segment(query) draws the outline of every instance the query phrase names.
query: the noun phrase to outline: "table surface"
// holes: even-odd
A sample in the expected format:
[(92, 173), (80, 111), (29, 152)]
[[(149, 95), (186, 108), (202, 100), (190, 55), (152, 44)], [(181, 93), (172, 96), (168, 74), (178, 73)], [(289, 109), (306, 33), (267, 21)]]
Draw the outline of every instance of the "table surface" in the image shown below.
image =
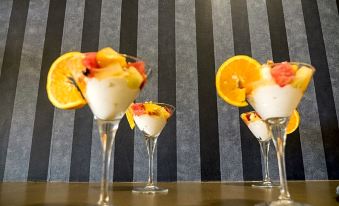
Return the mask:
[[(261, 189), (251, 187), (252, 182), (223, 183), (225, 182), (208, 182), (204, 183), (196, 182), (179, 182), (177, 183), (158, 183), (158, 185), (169, 189), (168, 194), (135, 194), (131, 192), (132, 188), (136, 186), (142, 186), (142, 183), (114, 183), (110, 189), (113, 200), (114, 206), (126, 206), (130, 205), (141, 206), (145, 205), (149, 206), (162, 205), (160, 206), (175, 205), (196, 206), (200, 205), (209, 206), (251, 206), (263, 202), (268, 202), (277, 198), (279, 194), (279, 188), (269, 189)], [(34, 206), (95, 206), (99, 193), (100, 185), (95, 183), (41, 183), (29, 182), (27, 183), (0, 183), (0, 205), (7, 206), (25, 205)], [(333, 206), (339, 205), (336, 201), (335, 188), (339, 185), (339, 181), (295, 181), (288, 184), (292, 198), (300, 202), (304, 202), (314, 206)]]

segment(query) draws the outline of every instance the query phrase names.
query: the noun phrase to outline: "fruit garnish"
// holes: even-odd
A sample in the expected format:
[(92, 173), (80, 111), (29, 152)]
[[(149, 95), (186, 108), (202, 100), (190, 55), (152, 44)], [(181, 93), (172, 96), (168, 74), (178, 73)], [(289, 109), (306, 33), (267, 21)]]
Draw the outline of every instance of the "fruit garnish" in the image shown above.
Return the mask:
[(302, 66), (296, 73), (295, 77), (292, 83), (292, 86), (296, 88), (300, 88), (303, 91), (305, 91), (312, 77), (314, 71), (304, 66)]
[(141, 115), (146, 114), (146, 110), (144, 104), (142, 103), (135, 103), (131, 105), (131, 108), (133, 112), (133, 114), (137, 115)]
[(261, 64), (254, 59), (248, 56), (242, 55), (231, 57), (220, 66), (216, 75), (216, 87), (218, 94), (223, 100), (232, 105), (239, 107), (243, 107), (249, 105), (246, 101), (246, 94), (251, 93), (251, 83), (256, 81), (260, 79), (261, 75), (260, 70)]
[(83, 60), (83, 64), (86, 68), (90, 69), (97, 68), (100, 66), (97, 64), (96, 57), (97, 53), (95, 52), (87, 52), (89, 53), (85, 53), (85, 58)]
[(138, 88), (142, 88), (144, 81), (146, 78), (141, 75), (135, 67), (129, 67), (126, 71), (127, 75), (126, 73), (125, 79), (126, 77), (128, 87), (135, 89)]
[(107, 47), (98, 51), (96, 55), (96, 60), (99, 66), (101, 67), (105, 67), (113, 63), (118, 63), (123, 67), (125, 67), (127, 65), (125, 57), (114, 50), (111, 48)]
[(137, 61), (139, 62), (129, 63), (128, 62), (128, 67), (132, 67), (136, 68), (141, 75), (146, 76), (145, 71), (145, 63), (141, 61)]
[(258, 121), (256, 120), (261, 120), (261, 118), (255, 111), (251, 111), (251, 112), (242, 113), (240, 116), (243, 121), (247, 124), (249, 124), (251, 122)]
[(283, 87), (288, 84), (292, 82), (295, 76), (296, 70), (292, 65), (287, 62), (281, 62), (283, 63), (276, 64), (272, 67), (271, 72), (271, 74), (276, 83), (281, 87)]
[(134, 130), (135, 124), (134, 120), (133, 115), (141, 115), (146, 114), (146, 111), (143, 103), (132, 103), (129, 107), (126, 112), (126, 115), (130, 128)]
[(155, 104), (151, 102), (148, 102), (144, 103), (144, 106), (147, 114), (152, 115), (154, 115), (162, 117), (166, 119), (166, 120), (170, 117), (171, 113), (168, 112), (165, 108), (165, 107)]
[(126, 114), (126, 117), (128, 121), (130, 128), (133, 129), (135, 128), (135, 123), (133, 117), (133, 111), (131, 107), (131, 105), (127, 110), (125, 114)]
[(286, 130), (286, 134), (289, 134), (293, 132), (298, 128), (300, 121), (300, 117), (298, 112), (296, 111), (298, 110), (294, 110), (287, 125)]
[(47, 78), (47, 83), (46, 87), (49, 100), (56, 107), (62, 109), (74, 109), (83, 107), (87, 103), (82, 95), (81, 91), (85, 91), (86, 85), (83, 79), (77, 77), (72, 74), (77, 73), (82, 73), (83, 68), (82, 66), (74, 65), (72, 64), (74, 59), (81, 60), (84, 56), (79, 52), (71, 52), (62, 55), (54, 61), (49, 70)]

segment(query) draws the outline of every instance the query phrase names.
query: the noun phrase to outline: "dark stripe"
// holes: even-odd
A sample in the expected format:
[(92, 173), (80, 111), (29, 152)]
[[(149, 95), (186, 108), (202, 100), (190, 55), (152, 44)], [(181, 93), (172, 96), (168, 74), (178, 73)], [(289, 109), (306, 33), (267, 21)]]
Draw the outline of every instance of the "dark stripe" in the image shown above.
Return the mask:
[(316, 0), (301, 0), (303, 10), (308, 43), (311, 60), (311, 64), (316, 68), (316, 72), (313, 78), (315, 87), (316, 94), (321, 128), (325, 153), (328, 176), (329, 179), (339, 179), (339, 140), (338, 136), (339, 132), (338, 125), (338, 119), (336, 115), (335, 105), (328, 64), (320, 20), (317, 2)]
[[(73, 135), (72, 152), (71, 159), (70, 176), (69, 181), (88, 181), (90, 172), (91, 147), (92, 141), (93, 115), (88, 106), (84, 107), (84, 108), (76, 110), (74, 120), (74, 128)], [(97, 51), (99, 42), (100, 23), (101, 11), (101, 0), (86, 0), (85, 3), (84, 16), (82, 38), (81, 52)]]
[(4, 53), (0, 79), (0, 95), (1, 93), (0, 116), (0, 180), (3, 180), (4, 172), (7, 153), (8, 141), (11, 123), (14, 104), (15, 93), (16, 89), (21, 56), (22, 49), (25, 31), (25, 27), (27, 18), (29, 4), (29, 0), (14, 0), (13, 2), (9, 25), (7, 36), (6, 44)]
[(221, 179), (220, 164), (219, 136), (218, 129), (217, 100), (215, 86), (215, 69), (214, 50), (213, 31), (212, 14), (211, 1), (201, 0), (195, 0), (196, 18), (196, 31), (197, 53), (198, 86), (199, 114), (200, 138), (201, 169), (201, 181), (208, 181), (215, 180), (217, 181)]
[[(245, 108), (239, 108), (239, 114), (240, 128), (241, 142), (242, 154), (243, 174), (243, 178), (245, 181), (258, 180), (262, 179), (262, 170), (261, 163), (260, 148), (258, 142), (254, 136), (245, 124), (240, 119), (240, 114), (246, 112), (253, 110), (250, 106)], [(251, 47), (249, 26), (247, 9), (246, 0), (231, 0), (231, 10), (232, 22), (234, 45), (234, 53), (237, 55), (243, 54), (244, 55), (252, 56), (251, 51)]]
[[(125, 116), (121, 121), (117, 133), (115, 141), (114, 160), (114, 170), (113, 181), (133, 181), (133, 173), (134, 151), (134, 133), (132, 129), (131, 131)], [(138, 0), (130, 0), (126, 1), (122, 1), (121, 15), (120, 42), (120, 52), (125, 53), (129, 55), (136, 56), (137, 54), (137, 45), (138, 11)]]
[(50, 147), (53, 123), (54, 112), (54, 108), (48, 99), (45, 86), (47, 81), (47, 75), (50, 67), (53, 62), (60, 54), (62, 41), (64, 20), (66, 4), (66, 0), (50, 0), (49, 9), (46, 29), (44, 46), (42, 60), (38, 93), (35, 117), (33, 132), (32, 142), (29, 166), (28, 175), (27, 180), (47, 180), (50, 151)]
[(339, 12), (339, 0), (336, 0), (337, 8), (338, 14)]
[[(270, 33), (272, 49), (272, 55), (275, 62), (289, 61), (289, 51), (288, 47), (286, 30), (285, 25), (282, 4), (282, 0), (268, 0), (266, 1), (268, 16)], [(285, 150), (286, 155), (285, 156), (286, 167), (287, 177), (289, 179), (304, 180), (305, 178), (303, 160), (301, 148), (300, 137), (298, 130), (288, 136), (286, 145), (288, 145)]]
[[(158, 20), (158, 97), (158, 101), (176, 106), (176, 68), (175, 45), (175, 1), (159, 1)], [(175, 112), (162, 132), (158, 140), (157, 159), (157, 177), (158, 181), (177, 181), (177, 165), (176, 142), (176, 116)]]

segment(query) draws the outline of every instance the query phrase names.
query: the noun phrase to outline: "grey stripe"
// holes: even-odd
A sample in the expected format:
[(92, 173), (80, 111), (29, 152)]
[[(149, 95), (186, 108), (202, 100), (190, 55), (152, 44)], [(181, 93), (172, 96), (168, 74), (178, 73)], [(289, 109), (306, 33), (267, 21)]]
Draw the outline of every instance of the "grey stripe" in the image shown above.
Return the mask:
[(317, 0), (320, 18), (323, 35), (325, 46), (329, 69), (330, 76), (332, 85), (333, 93), (335, 104), (337, 117), (339, 117), (339, 56), (338, 58), (339, 50), (339, 17), (335, 0)]
[[(267, 9), (266, 5), (265, 0), (247, 0), (248, 17), (249, 21), (250, 34), (252, 55), (255, 59), (261, 63), (265, 63), (268, 60), (272, 60), (272, 55), (271, 42), (268, 22)], [(271, 179), (275, 180), (279, 180), (279, 174), (276, 155), (273, 143), (270, 147), (269, 160), (269, 165), (270, 175)]]
[[(53, 181), (69, 181), (69, 175), (71, 159), (72, 147), (73, 132), (74, 122), (74, 118), (75, 110), (63, 110), (55, 109), (54, 114), (50, 156), (49, 167), (48, 180)], [(79, 1), (77, 0), (68, 0), (66, 6), (64, 25), (61, 53), (65, 53), (71, 51), (79, 51), (81, 47), (81, 39), (83, 16), (84, 4), (84, 0)]]
[[(138, 56), (142, 57), (150, 66), (152, 70), (152, 73), (149, 80), (136, 101), (138, 102), (149, 101), (157, 101), (158, 93), (158, 0), (139, 0), (138, 15), (138, 31), (137, 52)], [(146, 181), (148, 176), (148, 157), (146, 148), (143, 136), (140, 131), (136, 128), (135, 132), (134, 149), (134, 160), (133, 177), (133, 181)], [(156, 176), (157, 168), (157, 153), (155, 150), (154, 159), (154, 179), (157, 179), (157, 174)]]
[[(176, 30), (176, 87), (177, 94), (176, 105), (177, 109), (176, 113), (177, 117), (177, 180), (180, 181), (186, 180), (193, 181), (201, 181), (200, 150), (199, 112), (198, 90), (197, 69), (196, 27), (195, 22), (195, 1), (193, 0), (188, 1), (182, 0), (176, 0), (175, 16), (176, 22), (175, 28)], [(197, 121), (192, 121), (193, 119)]]
[(3, 58), (5, 47), (7, 35), (9, 25), (9, 21), (12, 7), (13, 1), (2, 1), (0, 5), (0, 26), (1, 24), (0, 31), (0, 74), (1, 76), (1, 71), (3, 60)]
[[(221, 179), (221, 181), (227, 181), (231, 180), (236, 181), (243, 180), (242, 156), (240, 140), (240, 128), (238, 118), (239, 120), (239, 112), (237, 108), (226, 103), (220, 98), (218, 96), (218, 112), (219, 134)], [(216, 0), (212, 1), (213, 19), (213, 25), (215, 61), (216, 69), (228, 58), (232, 57), (234, 54), (233, 36), (230, 0)]]
[[(316, 98), (313, 80), (309, 86), (298, 108), (301, 118), (300, 126), (299, 127), (302, 150), (305, 175), (305, 180), (314, 179), (327, 179), (327, 170), (326, 165), (323, 144)], [(310, 63), (310, 60), (303, 14), (302, 10), (301, 1), (295, 1), (287, 2), (283, 1), (283, 6), (287, 36), (291, 61), (298, 61)]]
[[(114, 50), (119, 51), (120, 28), (121, 8), (121, 0), (116, 0), (112, 1), (108, 0), (102, 0), (101, 16), (100, 25), (100, 29), (99, 48), (112, 47)], [(101, 175), (102, 155), (102, 149), (98, 131), (97, 125), (94, 120), (93, 126), (92, 137), (91, 153), (90, 176), (90, 181), (100, 181)], [(113, 179), (114, 151), (114, 145), (112, 151), (110, 169), (110, 181), (114, 180)]]
[(27, 178), (33, 129), (39, 81), (41, 65), (42, 55), (47, 18), (49, 1), (42, 0), (30, 1), (24, 40), (21, 58), (21, 65), (19, 71), (14, 107), (9, 139), (4, 179), (8, 180), (25, 181)]

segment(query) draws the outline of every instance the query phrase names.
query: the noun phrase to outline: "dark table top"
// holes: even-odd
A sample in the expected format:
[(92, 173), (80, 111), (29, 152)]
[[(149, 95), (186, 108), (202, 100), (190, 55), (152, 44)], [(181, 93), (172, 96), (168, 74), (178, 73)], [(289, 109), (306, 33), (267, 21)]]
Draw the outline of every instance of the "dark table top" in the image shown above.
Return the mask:
[[(125, 206), (132, 205), (141, 206), (145, 205), (149, 206), (162, 205), (160, 206), (175, 205), (196, 206), (201, 205), (205, 206), (209, 205), (214, 206), (251, 206), (261, 202), (273, 200), (277, 198), (279, 194), (279, 188), (267, 189), (252, 188), (250, 182), (227, 183), (221, 182), (210, 182), (206, 183), (194, 182), (179, 182), (177, 183), (159, 183), (158, 185), (169, 189), (168, 194), (158, 194), (154, 195), (146, 194), (135, 194), (131, 192), (133, 187), (144, 185), (141, 183), (114, 183), (111, 190), (114, 206)], [(7, 206), (26, 205), (35, 206), (95, 206), (98, 198), (100, 189), (100, 185), (96, 183), (39, 183), (30, 182), (26, 183), (0, 183), (0, 206)], [(292, 198), (300, 202), (304, 202), (316, 206), (334, 206), (339, 205), (335, 198), (335, 188), (339, 185), (339, 181), (297, 181), (288, 183)]]

